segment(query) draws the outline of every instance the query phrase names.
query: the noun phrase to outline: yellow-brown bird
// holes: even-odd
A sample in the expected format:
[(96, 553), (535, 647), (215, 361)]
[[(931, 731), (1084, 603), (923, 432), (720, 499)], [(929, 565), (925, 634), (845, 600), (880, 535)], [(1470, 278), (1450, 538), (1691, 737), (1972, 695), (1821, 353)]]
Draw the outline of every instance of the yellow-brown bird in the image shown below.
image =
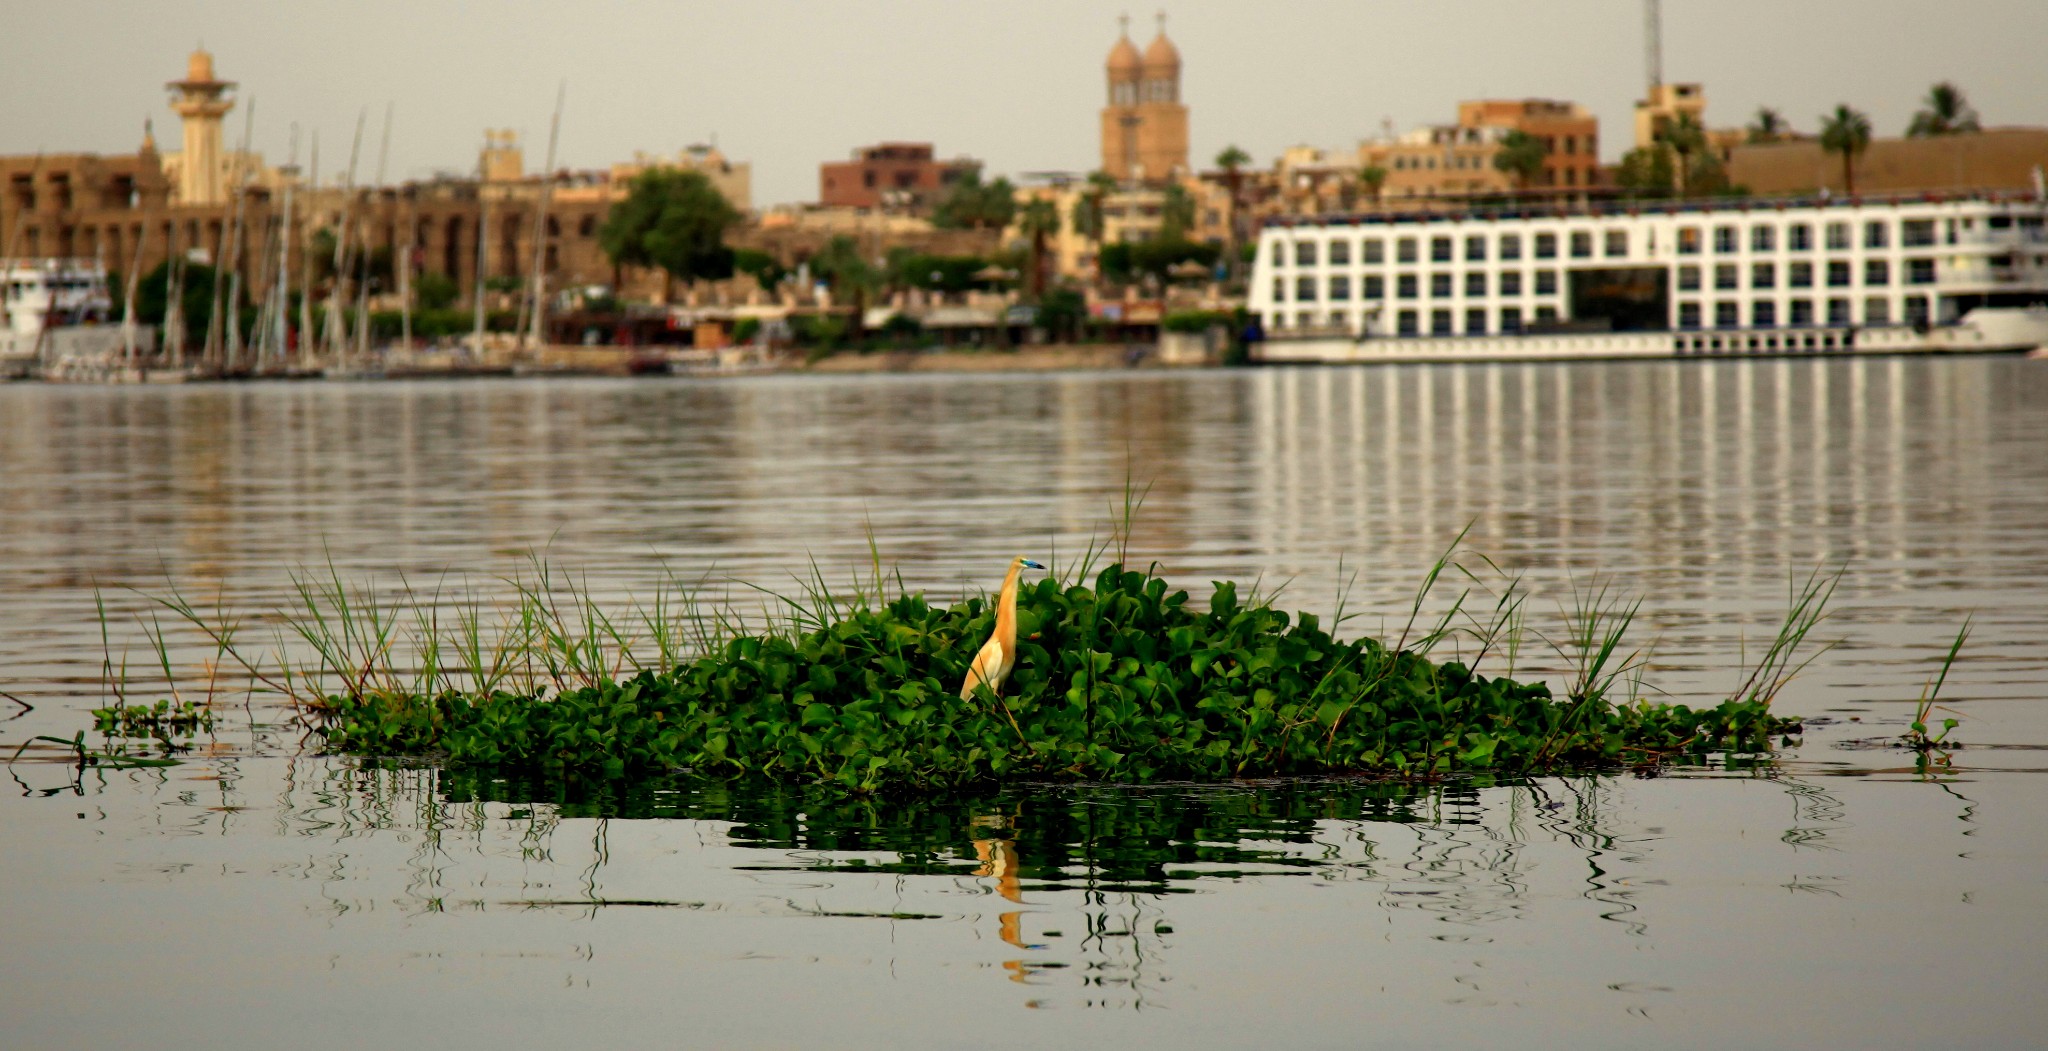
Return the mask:
[(971, 699), (977, 687), (985, 683), (992, 692), (999, 694), (1002, 684), (1015, 665), (1016, 653), (1016, 598), (1020, 573), (1024, 568), (1045, 570), (1045, 565), (1019, 556), (1012, 562), (999, 594), (995, 627), (991, 636), (971, 663), (960, 691), (961, 699)]

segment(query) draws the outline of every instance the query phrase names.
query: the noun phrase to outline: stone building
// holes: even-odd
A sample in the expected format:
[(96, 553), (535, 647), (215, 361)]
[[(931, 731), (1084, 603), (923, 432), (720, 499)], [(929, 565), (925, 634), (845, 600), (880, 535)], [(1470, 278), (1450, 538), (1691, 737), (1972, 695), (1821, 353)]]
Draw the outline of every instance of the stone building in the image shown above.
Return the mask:
[(827, 207), (920, 209), (931, 207), (950, 185), (980, 170), (982, 162), (965, 157), (942, 161), (935, 158), (933, 144), (914, 142), (886, 142), (856, 149), (849, 161), (820, 164), (820, 203)]
[[(1930, 191), (2036, 191), (2048, 164), (2048, 128), (1996, 128), (1977, 133), (1921, 138), (1873, 139), (1855, 163), (1855, 190), (1860, 194)], [(1759, 195), (1846, 191), (1841, 155), (1824, 151), (1817, 139), (1736, 145), (1725, 152), (1729, 181)]]
[(1166, 37), (1162, 14), (1158, 34), (1141, 55), (1128, 37), (1128, 22), (1106, 61), (1107, 103), (1101, 112), (1101, 169), (1121, 182), (1163, 183), (1190, 173), (1188, 108), (1180, 101), (1181, 57), (1175, 45)]

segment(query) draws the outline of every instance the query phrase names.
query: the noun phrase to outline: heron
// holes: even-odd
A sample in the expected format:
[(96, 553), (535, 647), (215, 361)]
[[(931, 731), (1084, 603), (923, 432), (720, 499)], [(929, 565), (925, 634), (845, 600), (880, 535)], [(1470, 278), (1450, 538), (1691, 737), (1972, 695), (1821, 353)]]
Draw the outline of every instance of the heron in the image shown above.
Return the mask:
[(971, 699), (977, 687), (986, 684), (993, 693), (999, 693), (1003, 683), (1016, 663), (1016, 598), (1020, 572), (1026, 568), (1044, 570), (1046, 566), (1021, 556), (1012, 561), (999, 594), (995, 627), (992, 634), (971, 663), (960, 691), (961, 699)]

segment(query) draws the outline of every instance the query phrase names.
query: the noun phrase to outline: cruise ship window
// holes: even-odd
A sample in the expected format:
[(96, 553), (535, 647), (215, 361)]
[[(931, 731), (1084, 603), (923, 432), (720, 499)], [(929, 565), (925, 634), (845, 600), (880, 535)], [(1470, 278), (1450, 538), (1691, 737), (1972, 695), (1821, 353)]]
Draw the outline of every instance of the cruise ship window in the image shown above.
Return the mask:
[(1418, 276), (1412, 273), (1398, 274), (1396, 280), (1397, 296), (1402, 299), (1416, 299), (1419, 293)]
[(1686, 301), (1678, 304), (1678, 327), (1682, 329), (1700, 329), (1702, 322), (1702, 316), (1701, 305), (1697, 302)]
[(1535, 293), (1539, 295), (1556, 295), (1558, 283), (1556, 270), (1537, 270), (1535, 274)]
[(1875, 325), (1884, 325), (1890, 323), (1890, 317), (1889, 300), (1884, 297), (1869, 297), (1865, 300), (1864, 319), (1866, 324)]
[(1297, 266), (1314, 266), (1317, 261), (1316, 242), (1308, 240), (1296, 241), (1295, 259)]
[(1400, 311), (1397, 316), (1397, 331), (1400, 336), (1414, 336), (1419, 334), (1418, 312), (1412, 309)]
[(1714, 288), (1721, 290), (1731, 290), (1739, 287), (1739, 267), (1735, 264), (1716, 264), (1715, 269), (1715, 279)]
[(1470, 297), (1484, 297), (1487, 293), (1487, 274), (1482, 271), (1471, 271), (1466, 274), (1465, 281), (1465, 296)]
[(1349, 265), (1350, 261), (1350, 242), (1345, 239), (1337, 239), (1331, 241), (1329, 245), (1329, 263), (1333, 266)]
[(1270, 317), (1267, 327), (1275, 331), (1283, 330), (1287, 327), (1286, 322), (1286, 317), (1284, 313), (1275, 311)]
[(1884, 286), (1890, 283), (1889, 267), (1886, 260), (1866, 260), (1864, 276), (1864, 285), (1869, 286)]
[(1739, 304), (1734, 302), (1717, 302), (1715, 306), (1715, 327), (1720, 328), (1734, 328), (1739, 327)]
[(1337, 329), (1348, 329), (1351, 325), (1349, 314), (1340, 311), (1330, 313), (1328, 320), (1329, 327)]
[(1828, 324), (1842, 326), (1852, 324), (1850, 299), (1837, 297), (1828, 299)]
[(1298, 314), (1297, 320), (1299, 327), (1306, 329), (1315, 328), (1315, 315), (1311, 312), (1307, 311), (1303, 311)]
[(1763, 262), (1752, 264), (1751, 287), (1755, 289), (1770, 289), (1776, 287), (1776, 276), (1774, 263)]
[(1930, 322), (1931, 316), (1928, 297), (1922, 296), (1909, 296), (1904, 301), (1904, 321), (1909, 324), (1918, 325), (1924, 325)]
[(1452, 239), (1448, 237), (1434, 237), (1431, 241), (1431, 262), (1450, 262), (1453, 258), (1453, 248)]
[(1539, 323), (1556, 321), (1557, 317), (1556, 308), (1551, 306), (1538, 306), (1535, 310), (1535, 321)]
[(1751, 227), (1751, 251), (1756, 252), (1770, 252), (1775, 250), (1776, 231), (1774, 226), (1759, 224)]
[(1396, 257), (1398, 263), (1412, 263), (1418, 261), (1418, 244), (1416, 239), (1412, 237), (1404, 237), (1398, 239), (1396, 243)]
[(1313, 302), (1318, 299), (1316, 278), (1303, 276), (1296, 279), (1295, 300), (1299, 302)]
[(1604, 240), (1603, 253), (1606, 258), (1625, 258), (1628, 254), (1628, 233), (1624, 230), (1611, 230), (1604, 233)]
[(1813, 302), (1808, 299), (1793, 299), (1788, 303), (1789, 313), (1789, 323), (1794, 326), (1808, 326), (1814, 323)]
[(1286, 298), (1286, 286), (1285, 279), (1277, 277), (1273, 279), (1272, 294), (1272, 300), (1275, 302), (1285, 302)]
[(1809, 251), (1812, 246), (1812, 233), (1810, 225), (1805, 223), (1793, 223), (1787, 229), (1787, 246), (1790, 251)]
[(1520, 308), (1514, 307), (1505, 307), (1500, 312), (1500, 331), (1505, 334), (1515, 334), (1520, 332), (1522, 328), (1522, 320)]
[(1699, 254), (1702, 242), (1701, 231), (1700, 227), (1688, 226), (1679, 228), (1678, 233), (1677, 250), (1679, 254), (1686, 255)]
[(1760, 300), (1752, 303), (1752, 326), (1760, 328), (1776, 327), (1776, 316), (1775, 303), (1770, 300)]
[(1587, 231), (1575, 231), (1570, 234), (1570, 251), (1572, 258), (1590, 258), (1592, 254), (1592, 234)]
[(1701, 270), (1699, 265), (1681, 265), (1677, 272), (1677, 286), (1680, 291), (1698, 291), (1701, 287)]
[(1802, 261), (1788, 264), (1787, 271), (1787, 286), (1793, 288), (1810, 288), (1813, 283), (1813, 269), (1811, 263)]
[(1930, 258), (1914, 258), (1906, 261), (1906, 283), (1910, 285), (1928, 285), (1935, 283), (1936, 267), (1935, 259)]
[(1430, 295), (1434, 298), (1449, 298), (1453, 293), (1453, 274), (1440, 272), (1431, 274)]
[(1329, 300), (1336, 302), (1346, 302), (1350, 300), (1351, 292), (1350, 277), (1343, 275), (1334, 275), (1329, 280)]
[(1362, 247), (1363, 262), (1367, 264), (1380, 264), (1384, 262), (1384, 241), (1378, 238), (1369, 238), (1364, 241)]
[(1827, 283), (1829, 287), (1848, 287), (1851, 283), (1851, 275), (1850, 264), (1846, 261), (1837, 260), (1827, 262)]
[(1384, 280), (1379, 274), (1370, 274), (1363, 277), (1362, 298), (1369, 300), (1381, 300), (1385, 297)]
[(1275, 240), (1272, 245), (1272, 265), (1277, 266), (1284, 266), (1286, 262), (1286, 247), (1283, 242)]
[(1847, 222), (1838, 221), (1827, 224), (1826, 231), (1826, 247), (1831, 250), (1846, 250), (1851, 247), (1850, 228)]
[(1714, 248), (1717, 253), (1734, 253), (1739, 249), (1737, 228), (1731, 225), (1725, 225), (1714, 228), (1715, 242)]
[(1935, 223), (1932, 219), (1904, 221), (1901, 226), (1901, 246), (1906, 247), (1921, 247), (1935, 245)]
[(1452, 311), (1448, 309), (1434, 309), (1431, 314), (1431, 335), (1446, 336), (1453, 334), (1452, 319)]
[(1537, 233), (1534, 238), (1534, 257), (1538, 259), (1554, 259), (1557, 255), (1557, 241), (1555, 233)]
[(1486, 237), (1475, 235), (1466, 237), (1464, 252), (1466, 261), (1483, 261), (1487, 258), (1486, 243)]
[(1486, 320), (1487, 314), (1486, 310), (1482, 308), (1473, 308), (1466, 311), (1465, 320), (1465, 334), (1474, 336), (1487, 334)]
[(1888, 223), (1880, 220), (1872, 220), (1865, 223), (1864, 240), (1865, 247), (1871, 249), (1884, 248), (1888, 246)]
[(1501, 273), (1499, 279), (1499, 293), (1503, 296), (1513, 296), (1520, 295), (1522, 291), (1522, 272), (1515, 270), (1508, 270)]
[(1499, 253), (1499, 259), (1503, 261), (1518, 261), (1521, 257), (1521, 240), (1519, 235), (1513, 234), (1504, 234), (1500, 236)]

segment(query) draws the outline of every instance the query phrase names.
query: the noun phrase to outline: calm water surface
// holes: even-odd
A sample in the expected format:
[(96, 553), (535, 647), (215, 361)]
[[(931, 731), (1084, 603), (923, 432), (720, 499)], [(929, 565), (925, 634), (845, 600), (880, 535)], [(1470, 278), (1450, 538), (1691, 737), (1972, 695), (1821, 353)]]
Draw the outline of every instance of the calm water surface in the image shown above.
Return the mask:
[[(0, 387), (0, 691), (0, 752), (88, 725), (108, 658), (146, 679), (148, 595), (168, 589), (258, 614), (289, 602), (292, 572), (313, 565), (382, 589), (502, 598), (536, 551), (608, 602), (646, 595), (670, 574), (755, 602), (734, 580), (784, 587), (815, 560), (841, 578), (867, 559), (867, 529), (909, 585), (948, 599), (990, 587), (1011, 554), (1067, 560), (1107, 533), (1128, 478), (1149, 489), (1129, 553), (1200, 593), (1215, 578), (1286, 584), (1285, 603), (1328, 614), (1348, 583), (1352, 630), (1399, 633), (1421, 571), (1461, 531), (1480, 585), (1499, 585), (1479, 553), (1535, 591), (1531, 626), (1556, 637), (1561, 606), (1605, 580), (1645, 599), (1637, 642), (1654, 647), (1650, 684), (1681, 700), (1718, 700), (1777, 621), (1792, 577), (1842, 566), (1826, 652), (1779, 702), (1812, 719), (1802, 743), (1771, 768), (1413, 787), (1337, 782), (1173, 788), (1033, 788), (916, 804), (654, 782), (591, 789), (479, 779), (428, 768), (381, 772), (311, 753), (277, 708), (223, 676), (222, 719), (185, 766), (75, 775), (49, 748), (26, 752), (0, 800), (0, 1045), (25, 1047), (526, 1046), (1461, 1046), (1509, 1038), (1526, 1047), (2032, 1045), (2048, 917), (2048, 362), (1884, 360), (674, 382), (323, 384), (142, 390)], [(1951, 773), (1926, 776), (1887, 746), (1965, 616), (1974, 634), (1944, 697), (1963, 720)], [(1558, 679), (1563, 662), (1532, 636), (1515, 671)], [(179, 674), (204, 676), (208, 651), (173, 632)], [(103, 646), (95, 588), (112, 614)]]

